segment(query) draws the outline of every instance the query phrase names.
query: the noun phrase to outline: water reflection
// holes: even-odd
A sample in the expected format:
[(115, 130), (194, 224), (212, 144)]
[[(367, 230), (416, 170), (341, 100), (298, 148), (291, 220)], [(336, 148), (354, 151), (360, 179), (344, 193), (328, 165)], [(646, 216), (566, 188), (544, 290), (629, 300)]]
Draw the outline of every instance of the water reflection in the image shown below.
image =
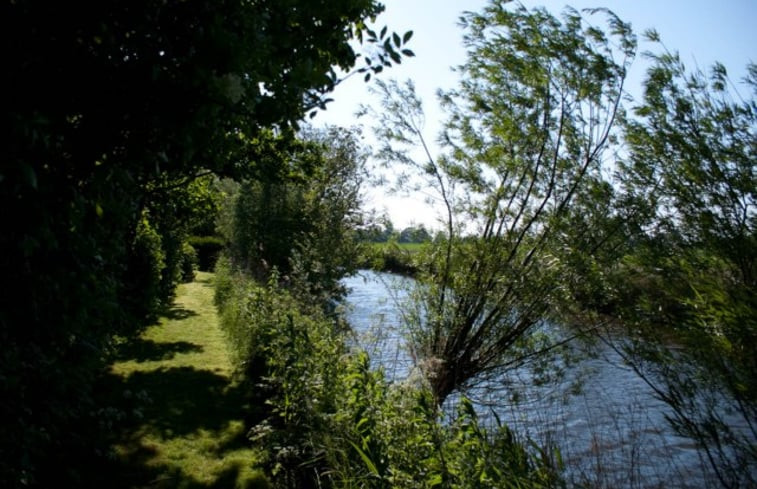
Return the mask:
[[(507, 378), (496, 379), (467, 393), (474, 400), (482, 417), (491, 419), (492, 411), (512, 429), (542, 445), (553, 443), (558, 446), (567, 468), (567, 478), (582, 487), (628, 487), (647, 488), (668, 487), (691, 488), (708, 487), (711, 477), (696, 448), (691, 442), (672, 433), (665, 419), (667, 407), (653, 396), (649, 387), (623, 364), (617, 353), (608, 347), (600, 348), (598, 354), (572, 367), (567, 378), (556, 384), (534, 385), (532, 373), (523, 367), (509, 372)], [(374, 366), (383, 368), (389, 381), (403, 380), (412, 372), (413, 363), (405, 344), (399, 303), (406, 299), (413, 280), (389, 274), (362, 271), (357, 275), (343, 281), (350, 291), (346, 298), (346, 317), (355, 330), (355, 340), (370, 356)], [(516, 402), (509, 396), (513, 392), (522, 393)], [(578, 394), (573, 392), (580, 381), (582, 388)], [(454, 405), (455, 395), (447, 401)]]

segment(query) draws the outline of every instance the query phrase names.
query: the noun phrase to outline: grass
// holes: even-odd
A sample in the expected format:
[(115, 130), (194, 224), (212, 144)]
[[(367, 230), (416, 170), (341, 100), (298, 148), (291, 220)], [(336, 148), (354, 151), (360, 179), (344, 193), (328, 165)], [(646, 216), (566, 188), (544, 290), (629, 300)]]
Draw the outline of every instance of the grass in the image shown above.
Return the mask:
[(115, 401), (125, 418), (126, 429), (120, 435), (114, 450), (123, 473), (118, 475), (122, 487), (177, 489), (270, 487), (258, 465), (261, 453), (252, 448), (246, 438), (244, 414), (250, 412), (243, 390), (232, 378), (232, 370), (224, 334), (219, 328), (217, 315), (213, 300), (213, 274), (198, 272), (196, 281), (179, 286), (174, 304), (155, 326), (150, 327), (136, 340), (123, 345), (111, 369), (112, 379), (121, 398)]
[[(422, 251), (428, 247), (429, 243), (394, 243), (400, 250), (408, 253), (412, 255), (418, 253)], [(372, 249), (376, 251), (382, 251), (390, 246), (394, 246), (389, 243), (371, 243)]]

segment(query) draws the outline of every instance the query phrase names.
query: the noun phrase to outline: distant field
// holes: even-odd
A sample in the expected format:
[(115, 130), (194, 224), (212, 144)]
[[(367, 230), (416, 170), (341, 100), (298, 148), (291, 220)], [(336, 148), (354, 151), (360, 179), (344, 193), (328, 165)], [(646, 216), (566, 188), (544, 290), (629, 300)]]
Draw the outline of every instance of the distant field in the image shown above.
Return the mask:
[(399, 249), (409, 253), (414, 254), (419, 252), (423, 250), (430, 243), (396, 243), (392, 244), (388, 243), (370, 243), (374, 250), (381, 250), (387, 247), (396, 245)]

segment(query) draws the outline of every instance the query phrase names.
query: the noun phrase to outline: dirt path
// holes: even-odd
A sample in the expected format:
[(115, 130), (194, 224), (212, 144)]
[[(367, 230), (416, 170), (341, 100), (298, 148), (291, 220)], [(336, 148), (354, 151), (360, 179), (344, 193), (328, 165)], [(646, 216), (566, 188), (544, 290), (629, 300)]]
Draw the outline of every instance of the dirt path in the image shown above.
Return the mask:
[(112, 373), (120, 385), (125, 417), (129, 428), (116, 448), (117, 457), (127, 466), (123, 487), (188, 488), (267, 487), (266, 479), (255, 466), (261, 455), (249, 447), (242, 418), (245, 409), (243, 392), (231, 379), (232, 368), (223, 332), (219, 329), (217, 313), (213, 301), (212, 274), (199, 272), (194, 283), (179, 285), (175, 304), (156, 325), (151, 327), (137, 340), (122, 348), (118, 361), (112, 367)]

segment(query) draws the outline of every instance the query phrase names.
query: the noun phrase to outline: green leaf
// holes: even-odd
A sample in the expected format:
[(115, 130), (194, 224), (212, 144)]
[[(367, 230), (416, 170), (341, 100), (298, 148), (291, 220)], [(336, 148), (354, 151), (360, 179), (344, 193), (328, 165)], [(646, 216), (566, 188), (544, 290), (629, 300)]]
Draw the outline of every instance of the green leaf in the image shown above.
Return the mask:
[(412, 37), (413, 35), (413, 31), (411, 30), (405, 33), (403, 37), (403, 44), (408, 42)]
[(376, 466), (364, 451), (356, 444), (349, 439), (348, 442), (357, 452), (360, 457), (363, 461), (370, 472), (376, 476), (380, 476), (379, 472)]
[(401, 42), (400, 36), (395, 32), (394, 34), (393, 32), (393, 41), (396, 47), (400, 47), (402, 43)]
[(660, 42), (660, 36), (658, 32), (654, 29), (646, 29), (643, 34), (646, 39), (651, 42)]

